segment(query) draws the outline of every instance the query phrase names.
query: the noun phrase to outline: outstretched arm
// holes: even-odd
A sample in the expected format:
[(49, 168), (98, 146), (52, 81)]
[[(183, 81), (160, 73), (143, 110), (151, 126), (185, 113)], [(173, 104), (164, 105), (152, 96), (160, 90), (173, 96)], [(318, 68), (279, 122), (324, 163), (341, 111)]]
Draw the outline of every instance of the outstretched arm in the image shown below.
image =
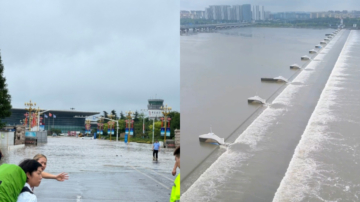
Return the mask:
[(175, 161), (174, 167), (172, 173), (173, 176), (177, 175), (176, 174), (177, 164)]
[(42, 172), (42, 177), (46, 179), (56, 179), (57, 181), (61, 181), (68, 180), (69, 177), (67, 173), (64, 173), (64, 172), (57, 175), (54, 175), (46, 172)]

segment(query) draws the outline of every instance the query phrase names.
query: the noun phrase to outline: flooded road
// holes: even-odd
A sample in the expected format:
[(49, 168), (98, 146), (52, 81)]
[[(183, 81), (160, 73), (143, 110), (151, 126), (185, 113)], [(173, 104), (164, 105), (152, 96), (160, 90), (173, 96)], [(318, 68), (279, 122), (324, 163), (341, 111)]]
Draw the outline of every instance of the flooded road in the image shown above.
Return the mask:
[(47, 166), (45, 171), (54, 174), (65, 172), (69, 173), (69, 180), (63, 182), (59, 182), (55, 180), (43, 179), (39, 187), (34, 189), (39, 202), (46, 201), (145, 201), (168, 201), (171, 191), (171, 187), (175, 178), (171, 173), (175, 162), (172, 149), (162, 149), (159, 153), (159, 162), (155, 164), (152, 160), (152, 145), (146, 144), (131, 143), (127, 145), (123, 142), (112, 142), (104, 140), (89, 140), (72, 137), (48, 137), (48, 143), (35, 146), (27, 146), (23, 148), (8, 151), (2, 149), (5, 157), (1, 160), (1, 163), (19, 164), (19, 162), (26, 158), (31, 158), (38, 153), (46, 155), (48, 159)]

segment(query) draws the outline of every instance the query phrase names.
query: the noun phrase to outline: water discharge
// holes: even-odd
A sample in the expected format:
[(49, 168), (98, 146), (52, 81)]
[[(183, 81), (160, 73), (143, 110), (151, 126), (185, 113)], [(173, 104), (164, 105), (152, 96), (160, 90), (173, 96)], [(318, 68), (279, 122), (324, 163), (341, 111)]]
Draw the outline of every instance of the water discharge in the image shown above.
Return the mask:
[[(219, 157), (215, 160), (187, 190), (182, 196), (182, 200), (187, 201), (194, 201), (194, 199), (201, 201), (271, 201), (285, 173), (297, 145), (330, 74), (338, 57), (348, 35), (348, 31), (342, 31), (331, 40), (305, 68), (306, 71), (301, 71), (292, 82), (286, 85), (284, 90), (274, 99), (271, 105), (262, 109), (262, 113), (253, 121), (249, 125), (240, 135), (238, 134), (234, 143), (227, 149), (221, 153), (216, 151)], [(309, 166), (316, 166), (313, 162), (309, 161)]]
[(359, 80), (360, 73), (357, 67), (360, 61), (359, 53), (360, 49), (360, 31), (351, 31), (326, 85), (322, 93), (318, 103), (310, 119), (299, 144), (296, 148), (295, 152), (285, 176), (282, 181), (273, 201), (358, 201), (360, 194), (359, 190), (360, 184), (360, 180), (356, 174), (360, 168), (358, 158), (360, 154), (359, 149), (359, 138), (357, 132), (360, 127), (359, 107), (360, 93), (358, 87), (360, 83)]

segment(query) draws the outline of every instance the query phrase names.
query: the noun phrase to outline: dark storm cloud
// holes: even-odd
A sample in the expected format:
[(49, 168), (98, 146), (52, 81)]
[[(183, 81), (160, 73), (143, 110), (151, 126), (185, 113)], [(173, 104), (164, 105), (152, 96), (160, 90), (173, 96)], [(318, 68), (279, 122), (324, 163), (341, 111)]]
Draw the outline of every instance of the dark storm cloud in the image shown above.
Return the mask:
[(199, 0), (195, 1), (189, 0), (181, 0), (180, 5), (181, 10), (203, 10), (210, 5), (238, 5), (245, 4), (260, 5), (264, 5), (265, 10), (273, 12), (292, 11), (317, 11), (340, 10), (360, 10), (360, 0), (345, 0), (341, 1), (337, 0), (280, 0), (221, 0)]
[(63, 1), (52, 1), (39, 0), (35, 1), (2, 1), (0, 5), (0, 48), (9, 90), (12, 96), (12, 107), (24, 107), (24, 103), (31, 99), (36, 102), (40, 107), (50, 109), (69, 109), (73, 106), (76, 110), (93, 111), (114, 110), (118, 112), (128, 110), (139, 110), (147, 107), (147, 99), (152, 98), (156, 95), (176, 110), (180, 111), (180, 87), (179, 14), (179, 2), (163, 0), (108, 1)]

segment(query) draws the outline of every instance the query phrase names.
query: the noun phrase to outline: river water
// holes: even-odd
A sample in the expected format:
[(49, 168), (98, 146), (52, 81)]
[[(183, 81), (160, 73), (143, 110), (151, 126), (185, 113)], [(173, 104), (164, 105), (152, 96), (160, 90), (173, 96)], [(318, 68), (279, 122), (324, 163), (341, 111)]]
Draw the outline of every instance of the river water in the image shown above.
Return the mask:
[(155, 164), (152, 160), (152, 145), (148, 144), (131, 143), (127, 146), (124, 142), (120, 142), (101, 140), (91, 140), (72, 137), (48, 137), (48, 143), (35, 146), (29, 146), (8, 151), (2, 148), (5, 157), (1, 161), (1, 163), (19, 164), (24, 158), (31, 158), (38, 153), (46, 155), (48, 159), (47, 163), (46, 172), (56, 174), (61, 172), (65, 172), (69, 173), (69, 180), (62, 182), (58, 182), (55, 180), (43, 179), (39, 187), (35, 188), (35, 192), (39, 202), (44, 201), (143, 201), (167, 201), (175, 178), (171, 173), (175, 162), (173, 154), (173, 149), (162, 149), (159, 153), (159, 162)]
[[(318, 195), (306, 184), (315, 182), (301, 181), (297, 184), (288, 182), (299, 180), (291, 174), (287, 174), (287, 169), (296, 169), (289, 165), (292, 160), (296, 148), (306, 128), (334, 66), (349, 35), (349, 31), (342, 31), (338, 34), (316, 55), (311, 55), (307, 52), (325, 38), (325, 34), (335, 30), (323, 29), (243, 28), (223, 31), (219, 33), (202, 33), (195, 35), (181, 37), (181, 86), (182, 132), (181, 145), (188, 145), (182, 152), (182, 200), (187, 201), (272, 201), (301, 201)], [(230, 147), (200, 144), (197, 136), (208, 132), (211, 124), (214, 133), (221, 137), (226, 138), (226, 142), (231, 143)], [(274, 77), (280, 75), (293, 81), (285, 85), (260, 82), (260, 77)], [(254, 95), (268, 99), (269, 104), (262, 106), (247, 105), (247, 98)], [(293, 71), (289, 69), (289, 64), (297, 63), (306, 68), (301, 71)], [(306, 54), (314, 59), (309, 63), (301, 62), (299, 57)], [(334, 194), (327, 200), (336, 200), (340, 195)], [(293, 199), (293, 193), (298, 193), (300, 197)], [(318, 186), (318, 191), (323, 191), (324, 187)], [(323, 194), (334, 193), (330, 189)], [(309, 189), (300, 190), (301, 185)], [(350, 186), (344, 189), (352, 190)], [(310, 192), (315, 195), (310, 196)]]

